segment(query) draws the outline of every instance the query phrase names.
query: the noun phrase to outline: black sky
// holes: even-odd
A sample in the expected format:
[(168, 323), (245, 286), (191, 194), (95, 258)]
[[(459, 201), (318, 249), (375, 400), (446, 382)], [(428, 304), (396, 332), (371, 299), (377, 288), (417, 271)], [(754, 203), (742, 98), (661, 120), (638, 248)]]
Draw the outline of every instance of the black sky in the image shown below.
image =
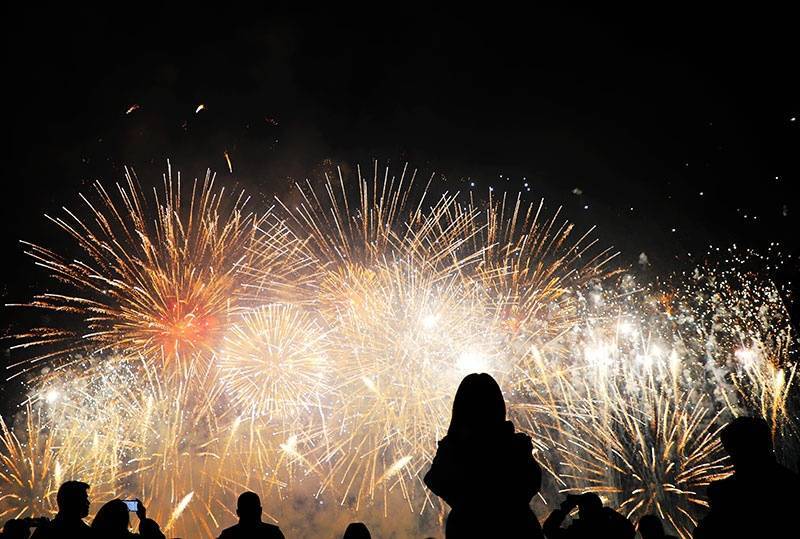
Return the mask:
[[(485, 193), (490, 187), (547, 199), (550, 206), (565, 205), (566, 215), (584, 228), (597, 223), (601, 240), (622, 250), (622, 262), (633, 265), (644, 251), (658, 273), (684, 268), (711, 244), (764, 247), (777, 240), (796, 252), (800, 204), (792, 189), (799, 174), (800, 100), (797, 23), (788, 11), (698, 10), (665, 5), (661, 10), (635, 11), (528, 9), (524, 11), (394, 6), (354, 11), (253, 12), (228, 4), (205, 8), (198, 5), (173, 11), (144, 12), (135, 6), (114, 10), (5, 8), (5, 150), (2, 213), (4, 302), (26, 300), (44, 279), (21, 254), (20, 238), (52, 243), (62, 238), (41, 214), (76, 204), (78, 192), (94, 179), (119, 180), (125, 163), (134, 166), (143, 182), (157, 182), (168, 158), (190, 177), (214, 169), (222, 181), (238, 181), (266, 200), (312, 172), (323, 160), (369, 164), (373, 158), (399, 167), (406, 160), (426, 173), (439, 172), (436, 188)], [(230, 153), (235, 174), (228, 174), (223, 152)]]

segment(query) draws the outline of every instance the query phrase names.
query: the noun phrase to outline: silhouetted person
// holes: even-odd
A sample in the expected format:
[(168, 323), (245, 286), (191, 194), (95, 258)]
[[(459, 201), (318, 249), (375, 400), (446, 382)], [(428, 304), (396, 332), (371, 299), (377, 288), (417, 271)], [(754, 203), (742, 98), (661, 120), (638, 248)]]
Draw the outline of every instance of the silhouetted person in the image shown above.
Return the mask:
[(693, 533), (693, 537), (703, 539), (737, 537), (737, 529), (745, 529), (745, 524), (742, 520), (748, 518), (747, 514), (733, 516), (731, 510), (732, 505), (728, 497), (730, 493), (728, 488), (722, 484), (722, 480), (710, 484), (707, 489), (707, 497), (709, 504), (709, 512), (698, 524)]
[(255, 493), (251, 492), (244, 492), (238, 497), (236, 514), (239, 518), (239, 523), (231, 527), (226, 529), (220, 534), (219, 539), (285, 539), (283, 534), (278, 526), (265, 523), (261, 521), (262, 508), (259, 496)]
[(371, 539), (371, 535), (367, 527), (364, 523), (358, 522), (353, 522), (355, 523), (350, 523), (346, 529), (342, 539)]
[(675, 536), (665, 534), (662, 521), (657, 515), (649, 514), (641, 517), (638, 523), (638, 531), (642, 539), (676, 539)]
[[(560, 508), (552, 511), (543, 524), (544, 534), (547, 539), (584, 539), (593, 538), (634, 539), (635, 531), (629, 520), (612, 509), (604, 506), (598, 495), (593, 493), (587, 493), (580, 495), (568, 495), (565, 501), (561, 503)], [(578, 510), (578, 515), (567, 528), (561, 528), (562, 523), (576, 506)]]
[(708, 487), (709, 511), (693, 533), (695, 538), (710, 539), (734, 537), (789, 537), (797, 534), (796, 513), (800, 504), (800, 481), (794, 472), (777, 463), (773, 450), (770, 428), (762, 418), (741, 417), (733, 420), (721, 432), (722, 445), (729, 455), (734, 469), (733, 476), (713, 483)]
[(28, 539), (30, 532), (30, 526), (26, 525), (24, 519), (10, 519), (4, 523), (2, 531), (0, 534), (0, 538), (5, 539)]
[(146, 510), (141, 501), (137, 500), (137, 509), (136, 514), (139, 519), (139, 534), (129, 531), (130, 519), (128, 506), (121, 499), (114, 499), (103, 505), (98, 511), (91, 525), (96, 537), (106, 539), (131, 539), (135, 538), (148, 539), (166, 539), (155, 521), (146, 517)]
[(67, 481), (60, 486), (57, 495), (58, 514), (49, 523), (38, 527), (32, 535), (32, 539), (53, 539), (57, 538), (80, 539), (90, 537), (95, 537), (91, 529), (82, 519), (88, 516), (90, 504), (88, 493), (89, 485), (78, 481)]
[(501, 391), (495, 380), (487, 374), (469, 374), (461, 383), (454, 399), (451, 421), (447, 434), (438, 444), (438, 450), (424, 481), (429, 489), (444, 500), (452, 508), (447, 518), (445, 535), (449, 539), (501, 537), (510, 539), (542, 537), (540, 525), (528, 504), (541, 486), (541, 469), (532, 456), (532, 445), (529, 436), (514, 432), (514, 425), (505, 419), (506, 409)]
[(30, 528), (49, 524), (49, 519), (42, 517), (31, 518), (27, 518), (15, 519), (11, 519), (5, 522), (0, 537), (2, 539), (28, 539), (30, 536)]

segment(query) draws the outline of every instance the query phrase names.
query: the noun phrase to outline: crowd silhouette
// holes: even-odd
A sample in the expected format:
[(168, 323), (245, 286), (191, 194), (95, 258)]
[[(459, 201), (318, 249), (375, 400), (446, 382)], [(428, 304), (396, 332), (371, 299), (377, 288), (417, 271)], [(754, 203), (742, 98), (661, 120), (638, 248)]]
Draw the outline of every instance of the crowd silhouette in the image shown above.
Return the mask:
[[(638, 535), (642, 539), (676, 539), (665, 533), (662, 519), (653, 513), (643, 516), (635, 526), (628, 518), (604, 504), (596, 493), (568, 494), (541, 524), (529, 505), (541, 486), (543, 472), (534, 458), (531, 438), (515, 430), (513, 423), (506, 419), (505, 401), (497, 382), (489, 374), (470, 374), (461, 382), (454, 399), (450, 425), (424, 478), (425, 485), (451, 507), (445, 525), (445, 539), (529, 538), (534, 539), (632, 539)], [(798, 537), (795, 511), (800, 510), (800, 482), (798, 475), (777, 462), (772, 444), (772, 434), (766, 422), (760, 418), (740, 417), (725, 425), (720, 434), (722, 444), (733, 466), (734, 474), (707, 486), (709, 510), (694, 530), (693, 539)], [(90, 510), (89, 484), (78, 481), (67, 481), (59, 487), (56, 497), (58, 511), (54, 518), (36, 517), (7, 520), (0, 534), (1, 539), (133, 539), (166, 539), (158, 523), (147, 517), (145, 505), (139, 500), (110, 500), (99, 509), (90, 524), (85, 522)], [(278, 526), (262, 522), (262, 502), (255, 492), (244, 492), (238, 497), (236, 511), (239, 522), (221, 532), (218, 539), (285, 539)], [(354, 521), (344, 530), (343, 539), (371, 539), (370, 531), (364, 523)], [(131, 532), (131, 511), (138, 517), (138, 533)]]

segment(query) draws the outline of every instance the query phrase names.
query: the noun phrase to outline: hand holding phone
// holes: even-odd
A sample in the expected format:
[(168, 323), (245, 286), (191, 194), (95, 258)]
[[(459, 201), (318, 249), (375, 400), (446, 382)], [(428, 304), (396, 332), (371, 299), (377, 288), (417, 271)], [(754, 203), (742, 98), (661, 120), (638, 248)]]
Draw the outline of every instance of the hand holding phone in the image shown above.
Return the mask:
[(136, 498), (136, 502), (138, 503), (138, 508), (136, 512), (137, 516), (140, 520), (144, 520), (146, 517), (146, 509), (141, 500), (137, 499)]
[(560, 505), (561, 510), (568, 513), (572, 511), (578, 504), (580, 497), (577, 495), (572, 494), (568, 494), (565, 499)]
[(144, 520), (146, 517), (146, 509), (142, 502), (138, 499), (139, 498), (135, 499), (122, 500), (126, 505), (129, 511), (136, 513), (140, 520)]

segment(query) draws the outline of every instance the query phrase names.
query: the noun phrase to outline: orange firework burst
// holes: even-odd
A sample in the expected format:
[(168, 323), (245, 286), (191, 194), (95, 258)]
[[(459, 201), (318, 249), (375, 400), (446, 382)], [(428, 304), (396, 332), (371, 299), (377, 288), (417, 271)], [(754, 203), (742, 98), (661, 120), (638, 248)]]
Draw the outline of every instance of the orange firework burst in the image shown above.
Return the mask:
[[(257, 249), (259, 260), (263, 261), (271, 254), (288, 252), (286, 230), (268, 222), (269, 212), (260, 217), (244, 211), (247, 199), (242, 191), (232, 198), (215, 186), (210, 172), (202, 182), (193, 181), (187, 197), (179, 174), (173, 179), (171, 168), (163, 180), (163, 191), (154, 190), (150, 207), (134, 173), (126, 172), (126, 185), (116, 184), (117, 197), (113, 197), (100, 182), (93, 184), (95, 199), (80, 195), (88, 211), (88, 218), (65, 209), (66, 217), (47, 217), (76, 241), (79, 254), (69, 257), (42, 246), (30, 244), (27, 253), (69, 289), (66, 293), (42, 293), (26, 306), (42, 309), (51, 314), (64, 313), (79, 318), (67, 324), (35, 329), (21, 336), (21, 342), (15, 348), (31, 347), (39, 351), (32, 362), (47, 358), (63, 359), (77, 352), (110, 352), (139, 355), (174, 372), (185, 367), (193, 356), (209, 357), (225, 331), (230, 314), (238, 307), (244, 276), (238, 269)], [(271, 283), (283, 283), (288, 268), (279, 267), (281, 258), (269, 265), (261, 264), (260, 295), (269, 298)], [(87, 329), (79, 332), (67, 328), (77, 326)]]

